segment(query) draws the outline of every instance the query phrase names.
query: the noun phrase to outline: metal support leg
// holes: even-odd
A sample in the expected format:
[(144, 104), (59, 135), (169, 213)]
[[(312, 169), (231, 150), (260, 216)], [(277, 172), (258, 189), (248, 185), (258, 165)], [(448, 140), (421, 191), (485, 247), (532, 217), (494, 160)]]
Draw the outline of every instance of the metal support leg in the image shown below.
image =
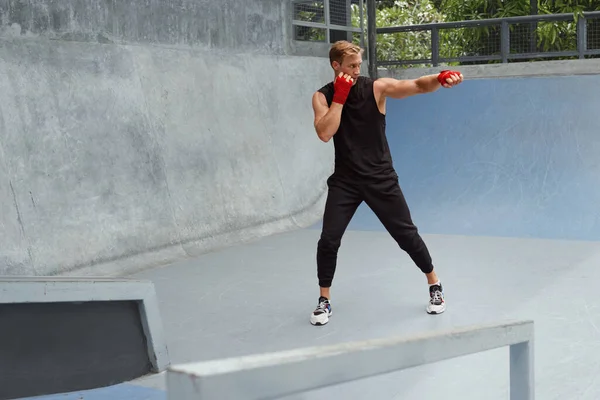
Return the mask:
[(510, 346), (510, 400), (534, 400), (534, 370), (533, 347), (533, 342), (529, 341), (516, 344)]

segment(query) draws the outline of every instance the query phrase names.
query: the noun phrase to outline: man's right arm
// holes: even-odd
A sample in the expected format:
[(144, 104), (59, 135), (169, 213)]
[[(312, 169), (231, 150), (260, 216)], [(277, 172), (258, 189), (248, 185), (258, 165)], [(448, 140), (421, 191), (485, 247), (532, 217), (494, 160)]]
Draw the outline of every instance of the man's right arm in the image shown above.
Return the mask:
[(312, 102), (315, 117), (314, 120), (314, 126), (318, 136), (323, 142), (327, 142), (334, 136), (338, 129), (340, 124), (343, 105), (338, 103), (333, 102), (329, 108), (325, 97), (321, 92), (317, 92), (313, 95)]

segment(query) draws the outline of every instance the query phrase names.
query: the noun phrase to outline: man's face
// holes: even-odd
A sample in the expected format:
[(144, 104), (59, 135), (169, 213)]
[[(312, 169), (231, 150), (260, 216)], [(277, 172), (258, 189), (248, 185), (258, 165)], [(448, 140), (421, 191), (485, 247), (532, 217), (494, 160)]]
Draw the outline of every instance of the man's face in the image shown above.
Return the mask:
[(336, 62), (332, 63), (337, 76), (341, 71), (343, 74), (347, 74), (352, 77), (355, 84), (357, 79), (360, 75), (360, 70), (362, 62), (362, 57), (358, 54), (354, 54), (345, 57), (341, 65)]

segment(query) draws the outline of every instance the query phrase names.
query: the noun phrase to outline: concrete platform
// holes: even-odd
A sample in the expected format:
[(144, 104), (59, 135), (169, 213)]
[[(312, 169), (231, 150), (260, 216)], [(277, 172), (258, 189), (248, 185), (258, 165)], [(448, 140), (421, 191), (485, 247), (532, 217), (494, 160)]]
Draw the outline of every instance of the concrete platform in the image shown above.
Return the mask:
[[(293, 348), (421, 332), (508, 319), (532, 319), (535, 323), (536, 382), (538, 399), (596, 400), (600, 395), (600, 382), (597, 378), (600, 367), (600, 306), (595, 304), (588, 286), (600, 278), (600, 243), (541, 239), (522, 239), (435, 235), (424, 235), (432, 253), (445, 289), (448, 306), (446, 313), (436, 316), (426, 315), (427, 289), (421, 274), (384, 231), (349, 231), (340, 250), (340, 264), (332, 292), (334, 315), (328, 325), (318, 328), (309, 324), (309, 315), (317, 301), (314, 260), (314, 252), (319, 231), (314, 228), (269, 237), (250, 244), (225, 249), (191, 260), (136, 274), (135, 278), (152, 280), (156, 287), (171, 359), (174, 364), (283, 350)], [(285, 400), (324, 400), (329, 398), (362, 399), (366, 398), (416, 400), (435, 398), (503, 400), (507, 398), (508, 353), (500, 349), (312, 392)], [(102, 391), (76, 394), (86, 399), (110, 398), (116, 400), (165, 399), (165, 376), (161, 374)], [(47, 397), (43, 399), (79, 399), (74, 397)]]

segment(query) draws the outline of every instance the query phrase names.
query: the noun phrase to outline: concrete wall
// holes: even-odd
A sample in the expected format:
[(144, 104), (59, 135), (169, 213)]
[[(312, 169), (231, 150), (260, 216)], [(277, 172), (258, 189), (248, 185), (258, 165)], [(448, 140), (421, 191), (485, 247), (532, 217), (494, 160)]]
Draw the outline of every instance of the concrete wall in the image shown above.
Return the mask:
[(0, 29), (4, 36), (20, 36), (37, 37), (65, 41), (82, 41), (90, 43), (117, 44), (144, 44), (176, 46), (190, 46), (208, 49), (248, 50), (282, 54), (286, 47), (287, 21), (282, 17), (287, 13), (286, 0), (129, 0), (125, 1), (111, 0), (1, 0), (0, 5)]
[(69, 0), (61, 1), (0, 1), (0, 196), (2, 207), (0, 238), (0, 274), (15, 275), (85, 274), (118, 275), (191, 256), (215, 248), (312, 223), (320, 217), (326, 178), (330, 172), (333, 154), (330, 144), (322, 144), (313, 132), (310, 99), (313, 91), (332, 77), (329, 67), (324, 59), (286, 56), (284, 1), (251, 0), (193, 1), (137, 0), (125, 2)]

